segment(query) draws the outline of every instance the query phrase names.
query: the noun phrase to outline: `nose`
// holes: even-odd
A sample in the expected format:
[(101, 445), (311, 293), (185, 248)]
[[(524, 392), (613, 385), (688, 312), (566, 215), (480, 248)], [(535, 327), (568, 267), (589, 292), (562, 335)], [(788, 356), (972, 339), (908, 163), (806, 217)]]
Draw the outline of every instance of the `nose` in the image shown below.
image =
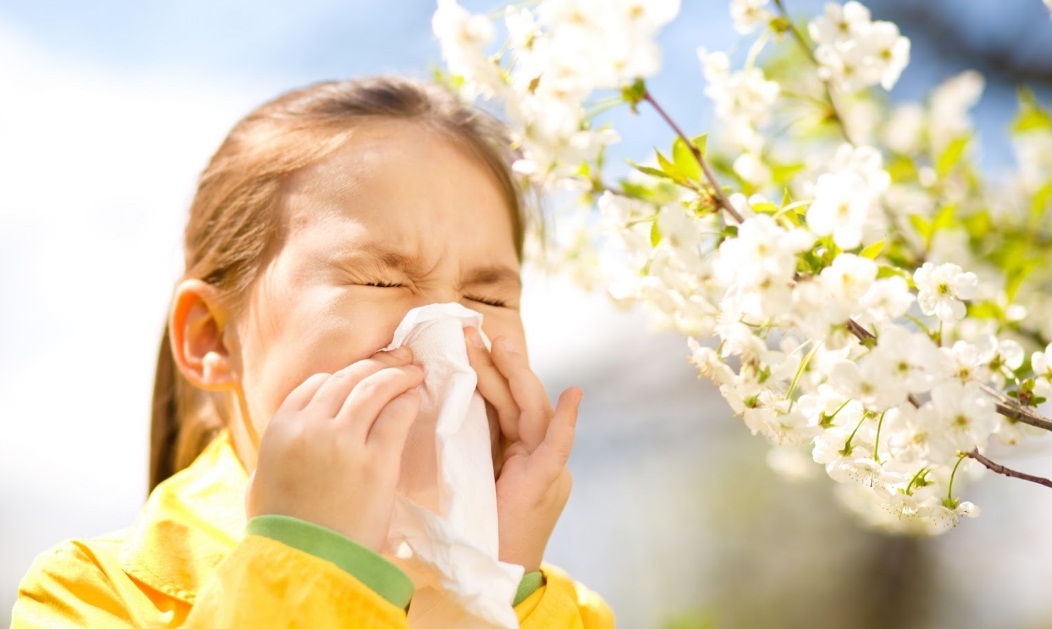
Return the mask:
[(451, 285), (443, 286), (430, 286), (422, 288), (413, 295), (413, 307), (417, 307), (434, 304), (443, 303), (459, 303), (462, 298), (459, 289)]

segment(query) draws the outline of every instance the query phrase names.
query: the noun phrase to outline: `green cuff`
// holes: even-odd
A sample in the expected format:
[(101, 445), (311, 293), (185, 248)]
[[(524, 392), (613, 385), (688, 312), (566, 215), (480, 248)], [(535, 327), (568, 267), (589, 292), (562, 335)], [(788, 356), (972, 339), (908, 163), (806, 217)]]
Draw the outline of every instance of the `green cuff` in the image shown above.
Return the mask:
[(301, 519), (280, 515), (261, 515), (253, 518), (247, 525), (246, 534), (267, 537), (335, 564), (400, 609), (407, 609), (414, 590), (413, 583), (403, 571), (374, 551), (330, 529)]
[(525, 573), (520, 582), (514, 601), (513, 606), (517, 606), (541, 587), (545, 584), (543, 573), (539, 570)]

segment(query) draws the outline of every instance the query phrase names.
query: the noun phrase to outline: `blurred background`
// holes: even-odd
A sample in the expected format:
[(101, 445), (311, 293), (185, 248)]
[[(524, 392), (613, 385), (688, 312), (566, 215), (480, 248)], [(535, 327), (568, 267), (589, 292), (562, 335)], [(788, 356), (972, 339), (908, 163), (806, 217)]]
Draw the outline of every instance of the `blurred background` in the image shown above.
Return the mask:
[[(18, 583), (34, 556), (67, 537), (87, 537), (131, 525), (145, 496), (149, 404), (155, 354), (172, 287), (181, 270), (180, 236), (196, 175), (232, 124), (250, 109), (284, 90), (318, 80), (387, 72), (424, 76), (441, 60), (429, 26), (433, 2), (185, 0), (178, 2), (6, 0), (0, 7), (0, 625), (8, 625)], [(575, 490), (547, 556), (610, 601), (622, 627), (899, 627), (1052, 627), (1052, 535), (1052, 491), (990, 474), (965, 493), (984, 513), (937, 540), (887, 538), (862, 529), (834, 503), (829, 481), (792, 485), (766, 468), (764, 443), (749, 436), (711, 387), (688, 366), (682, 337), (650, 331), (641, 313), (617, 311), (602, 296), (582, 293), (563, 279), (529, 275), (525, 314), (535, 367), (553, 394), (572, 384), (584, 387), (586, 398), (573, 460)], [(987, 90), (976, 110), (985, 168), (993, 172), (1011, 165), (1005, 127), (1015, 108), (1015, 84), (1029, 81), (1047, 107), (1052, 101), (1052, 22), (1039, 0), (994, 3), (886, 0), (871, 3), (876, 17), (895, 20), (913, 43), (913, 58), (893, 98), (921, 98), (934, 83), (970, 67), (987, 77)], [(739, 47), (724, 3), (685, 0), (680, 17), (662, 36), (666, 64), (650, 89), (689, 133), (701, 133), (712, 123), (694, 50)], [(610, 162), (641, 158), (671, 138), (653, 114), (643, 110)], [(1008, 466), (1052, 476), (1052, 442), (1039, 439), (993, 457)], [(788, 0), (794, 14), (813, 14), (821, 5), (812, 0)], [(499, 3), (463, 2), (474, 10), (491, 10)]]

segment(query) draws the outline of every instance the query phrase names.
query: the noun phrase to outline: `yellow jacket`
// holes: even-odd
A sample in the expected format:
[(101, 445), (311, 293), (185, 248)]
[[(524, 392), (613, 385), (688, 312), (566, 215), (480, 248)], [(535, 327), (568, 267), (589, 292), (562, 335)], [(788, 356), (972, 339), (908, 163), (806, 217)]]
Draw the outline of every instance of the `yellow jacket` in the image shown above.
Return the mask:
[[(189, 467), (155, 488), (133, 527), (101, 538), (68, 541), (39, 556), (22, 582), (13, 612), (13, 628), (32, 627), (345, 627), (368, 628), (408, 627), (405, 612), (334, 563), (264, 536), (244, 533), (246, 526), (243, 504), (247, 478), (225, 432)], [(612, 613), (602, 600), (559, 571), (546, 566), (543, 570), (546, 583), (515, 608), (521, 627), (601, 629), (615, 626)]]

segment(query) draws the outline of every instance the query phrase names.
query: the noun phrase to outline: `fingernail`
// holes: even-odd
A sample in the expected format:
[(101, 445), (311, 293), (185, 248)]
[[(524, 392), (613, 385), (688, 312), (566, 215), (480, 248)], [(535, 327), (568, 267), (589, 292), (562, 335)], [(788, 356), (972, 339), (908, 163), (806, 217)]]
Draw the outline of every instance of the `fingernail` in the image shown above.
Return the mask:
[(405, 360), (409, 360), (412, 356), (411, 350), (406, 346), (401, 346), (391, 351), (391, 353), (394, 357)]
[(500, 345), (502, 349), (508, 352), (515, 352), (515, 347), (512, 342), (507, 338), (505, 337), (500, 340)]
[(472, 345), (477, 348), (483, 348), (483, 343), (478, 331), (473, 328), (466, 328), (468, 338)]

